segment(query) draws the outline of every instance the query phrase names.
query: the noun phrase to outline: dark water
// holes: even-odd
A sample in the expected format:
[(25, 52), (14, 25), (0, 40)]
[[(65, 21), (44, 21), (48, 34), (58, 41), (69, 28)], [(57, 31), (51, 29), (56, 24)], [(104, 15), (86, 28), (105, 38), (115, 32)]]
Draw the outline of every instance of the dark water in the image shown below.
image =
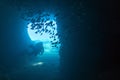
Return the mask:
[[(120, 66), (119, 62), (120, 54), (119, 56), (120, 50), (120, 35), (119, 20), (120, 22), (119, 15), (119, 6), (117, 0), (89, 0), (84, 1), (82, 0), (62, 0), (64, 1), (58, 0), (1, 0), (0, 3), (0, 80), (119, 80), (120, 78)], [(32, 55), (26, 55), (26, 53), (30, 52), (29, 47), (28, 47), (31, 43), (31, 41), (29, 37), (26, 29), (27, 21), (28, 17), (35, 14), (40, 10), (45, 12), (48, 11), (56, 14), (57, 17), (58, 31), (60, 35), (61, 47), (58, 55), (51, 56), (51, 57), (47, 55), (46, 57), (38, 58)], [(39, 62), (37, 61), (41, 61), (45, 62), (41, 65), (39, 66), (35, 66), (31, 65), (35, 62)], [(26, 16), (24, 12), (28, 11), (26, 10), (31, 11), (29, 16), (28, 15)], [(28, 50), (27, 52), (25, 51)]]

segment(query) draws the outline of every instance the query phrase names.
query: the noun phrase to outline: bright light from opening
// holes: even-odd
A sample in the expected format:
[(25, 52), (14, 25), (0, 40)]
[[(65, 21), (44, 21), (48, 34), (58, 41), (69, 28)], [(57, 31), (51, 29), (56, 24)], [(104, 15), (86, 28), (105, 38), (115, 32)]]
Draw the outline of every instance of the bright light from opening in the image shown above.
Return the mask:
[[(52, 47), (51, 42), (51, 41), (54, 42), (59, 42), (59, 39), (57, 34), (56, 36), (57, 32), (57, 25), (55, 20), (56, 18), (52, 15), (50, 16), (44, 16), (40, 19), (44, 19), (44, 21), (42, 20), (38, 22), (33, 23), (31, 22), (27, 25), (28, 27), (27, 32), (28, 30), (28, 34), (31, 40), (35, 42), (36, 41), (38, 41), (43, 42), (44, 52), (49, 52), (54, 49), (55, 51), (55, 48)], [(58, 48), (56, 48), (57, 52), (59, 50), (60, 44), (56, 46), (58, 46)], [(30, 29), (34, 26), (32, 25), (37, 25), (33, 28), (35, 29)], [(37, 29), (38, 26), (41, 26), (41, 28)], [(36, 33), (39, 29), (40, 32)]]
[[(51, 34), (47, 32), (44, 31), (42, 35), (34, 33), (36, 32), (36, 30), (32, 30), (31, 27), (32, 27), (32, 23), (29, 23), (28, 26), (28, 32), (29, 36), (32, 41), (38, 41), (38, 40), (42, 42), (51, 41), (52, 41), (52, 38), (50, 38)], [(55, 30), (51, 28), (53, 27), (47, 26), (48, 31), (54, 32), (55, 35), (57, 32), (57, 25), (55, 21), (53, 21), (54, 26), (52, 26), (56, 29)], [(43, 27), (45, 30), (45, 26), (47, 25), (44, 25), (50, 22), (51, 21), (46, 21), (48, 22), (45, 22)], [(39, 24), (38, 21), (37, 24)]]

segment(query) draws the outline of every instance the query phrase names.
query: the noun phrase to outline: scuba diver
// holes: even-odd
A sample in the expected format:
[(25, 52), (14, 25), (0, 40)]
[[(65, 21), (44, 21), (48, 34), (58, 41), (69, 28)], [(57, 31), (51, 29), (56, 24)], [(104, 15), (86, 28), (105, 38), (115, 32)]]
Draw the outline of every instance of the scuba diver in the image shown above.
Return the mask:
[(36, 56), (40, 54), (41, 55), (43, 55), (44, 51), (43, 43), (41, 42), (36, 43), (35, 45), (31, 45), (30, 47), (32, 50), (32, 52), (30, 52)]

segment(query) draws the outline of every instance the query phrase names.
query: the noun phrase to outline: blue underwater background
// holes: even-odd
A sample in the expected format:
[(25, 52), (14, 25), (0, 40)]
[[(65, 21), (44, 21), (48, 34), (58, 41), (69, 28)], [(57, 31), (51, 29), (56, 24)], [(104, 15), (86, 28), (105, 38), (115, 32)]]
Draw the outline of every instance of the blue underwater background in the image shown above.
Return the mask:
[(119, 63), (120, 57), (120, 23), (119, 25), (120, 18), (119, 5), (117, 0), (63, 0), (0, 0), (0, 80), (120, 80), (120, 61)]

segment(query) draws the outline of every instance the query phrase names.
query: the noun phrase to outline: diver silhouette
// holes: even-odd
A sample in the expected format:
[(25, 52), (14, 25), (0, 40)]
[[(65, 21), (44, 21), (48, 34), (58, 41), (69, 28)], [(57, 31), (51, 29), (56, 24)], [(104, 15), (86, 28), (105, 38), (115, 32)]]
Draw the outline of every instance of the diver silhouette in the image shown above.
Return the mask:
[(32, 48), (32, 54), (36, 56), (39, 55), (43, 55), (44, 51), (43, 43), (41, 42), (39, 42), (34, 45), (29, 46)]

